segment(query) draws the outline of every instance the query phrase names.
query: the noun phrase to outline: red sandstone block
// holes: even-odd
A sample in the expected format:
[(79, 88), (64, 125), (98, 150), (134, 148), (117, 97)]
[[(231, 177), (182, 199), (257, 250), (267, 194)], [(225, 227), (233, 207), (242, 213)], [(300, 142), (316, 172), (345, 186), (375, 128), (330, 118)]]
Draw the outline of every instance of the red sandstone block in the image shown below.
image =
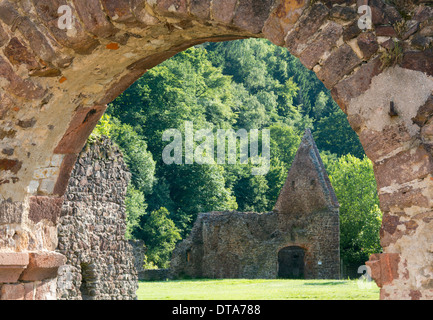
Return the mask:
[(349, 45), (345, 44), (333, 51), (326, 61), (323, 64), (322, 68), (317, 72), (317, 76), (324, 84), (328, 89), (332, 89), (346, 74), (348, 74), (357, 66), (362, 62), (356, 54)]
[(177, 15), (175, 16), (182, 16), (182, 15), (186, 17), (188, 16), (188, 1), (186, 0), (157, 0), (156, 9), (159, 13), (163, 15), (168, 16), (175, 14)]
[(32, 282), (30, 283), (23, 283), (24, 287), (24, 300), (35, 300), (35, 286), (36, 284)]
[(32, 82), (28, 80), (24, 80), (15, 73), (11, 65), (5, 60), (0, 56), (0, 78), (5, 78), (9, 83), (3, 87), (14, 95), (24, 98), (29, 99), (42, 99), (46, 92), (47, 91), (42, 88), (36, 85)]
[(355, 73), (342, 81), (341, 81), (332, 89), (331, 93), (334, 99), (343, 111), (343, 112), (347, 113), (347, 108), (351, 99), (353, 99), (357, 97), (366, 91), (370, 87), (372, 79), (376, 75), (380, 74), (381, 70), (380, 71), (381, 62), (379, 58), (375, 58), (367, 63), (362, 65)]
[(190, 3), (190, 13), (195, 16), (204, 19), (209, 19), (210, 15), (210, 5), (211, 1), (205, 0), (191, 0)]
[(360, 140), (368, 157), (374, 162), (379, 160), (399, 148), (404, 144), (409, 142), (415, 138), (409, 133), (408, 129), (404, 123), (400, 123), (392, 126), (385, 126), (382, 131), (378, 131), (366, 129), (359, 133)]
[(395, 184), (401, 184), (418, 179), (422, 179), (429, 174), (433, 173), (433, 156), (421, 145), (416, 148), (401, 152), (394, 156), (379, 163), (374, 165), (375, 174), (377, 183), (378, 189)]
[(24, 300), (25, 292), (24, 286), (21, 282), (17, 284), (5, 284), (1, 286), (0, 293), (0, 300)]
[(329, 13), (329, 9), (324, 5), (320, 3), (315, 3), (306, 14), (303, 14), (299, 19), (299, 23), (297, 28), (293, 28), (286, 36), (285, 41), (287, 47), (291, 53), (295, 55), (299, 55), (298, 48), (299, 44), (305, 44), (319, 29), (321, 25), (325, 22), (327, 17)]
[[(89, 54), (99, 45), (99, 41), (98, 41), (88, 34), (86, 32), (82, 24), (77, 19), (73, 20), (75, 31), (73, 35), (67, 33), (67, 30), (59, 28), (58, 23), (60, 16), (58, 12), (59, 7), (63, 5), (68, 5), (68, 2), (64, 0), (32, 0), (36, 11), (40, 19), (50, 31), (59, 44), (72, 49), (78, 53), (83, 54)], [(75, 17), (76, 15), (75, 10), (71, 5), (70, 7)]]
[(37, 223), (43, 219), (46, 219), (53, 222), (55, 225), (57, 222), (57, 220), (60, 215), (63, 202), (63, 197), (56, 197), (36, 196), (32, 196), (30, 200), (29, 219), (36, 223)]
[(308, 68), (311, 69), (318, 63), (320, 58), (325, 52), (330, 51), (343, 32), (343, 28), (339, 24), (334, 22), (330, 22), (323, 30), (319, 36), (303, 51), (300, 57), (300, 61)]
[(92, 107), (82, 108), (77, 111), (69, 125), (69, 127), (67, 131), (59, 143), (54, 151), (55, 154), (78, 154), (84, 146), (88, 137), (105, 111), (107, 106), (96, 106)]
[(401, 64), (401, 67), (413, 70), (424, 72), (430, 76), (433, 76), (433, 49), (429, 48), (424, 51), (420, 52), (409, 52), (404, 55), (403, 60)]
[(128, 23), (133, 23), (137, 21), (131, 10), (130, 5), (130, 0), (100, 0), (106, 12), (110, 19), (117, 22)]
[(398, 253), (383, 253), (381, 254), (374, 254), (370, 256), (370, 260), (366, 262), (366, 266), (370, 267), (371, 272), (371, 276), (379, 287), (392, 283), (393, 280), (398, 278), (398, 264), (400, 260), (400, 257)]
[(78, 14), (81, 20), (85, 24), (86, 29), (97, 36), (105, 38), (106, 37), (113, 36), (118, 30), (110, 23), (101, 7), (100, 3), (98, 1), (80, 0), (74, 0), (74, 4)]
[(29, 254), (29, 265), (20, 276), (20, 280), (25, 281), (38, 281), (46, 279), (54, 278), (57, 276), (57, 272), (58, 268), (66, 263), (66, 257), (56, 252), (34, 252)]
[(268, 18), (270, 14), (272, 8), (274, 4), (274, 0), (264, 0), (260, 1), (252, 0), (239, 0), (238, 4), (234, 18), (233, 23), (237, 26), (252, 33), (257, 34), (261, 32), (265, 22)]
[(232, 20), (234, 16), (237, 0), (213, 0), (211, 9), (214, 20), (224, 23), (230, 23)]
[(17, 281), (20, 275), (29, 263), (29, 258), (28, 253), (6, 252), (8, 253), (0, 253), (0, 283), (12, 283)]

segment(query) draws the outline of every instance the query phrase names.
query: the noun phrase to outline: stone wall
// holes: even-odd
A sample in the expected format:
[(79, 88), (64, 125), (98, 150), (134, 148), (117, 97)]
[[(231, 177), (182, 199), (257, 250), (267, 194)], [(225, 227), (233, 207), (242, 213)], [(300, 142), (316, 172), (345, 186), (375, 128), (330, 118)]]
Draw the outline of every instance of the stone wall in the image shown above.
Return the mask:
[(130, 176), (119, 149), (109, 140), (105, 138), (101, 138), (87, 144), (80, 154), (71, 176), (63, 205), (58, 227), (58, 252), (67, 257), (67, 261), (65, 265), (59, 268), (57, 294), (59, 299), (69, 300), (80, 299), (98, 300), (117, 299), (135, 299), (138, 286), (137, 275), (132, 247), (125, 238), (126, 218), (124, 200)]
[(303, 269), (297, 276), (308, 279), (338, 279), (340, 275), (339, 224), (339, 206), (310, 131), (307, 130), (293, 162), (286, 181), (273, 212), (264, 213), (214, 212), (199, 214), (189, 237), (176, 246), (171, 263), (172, 277), (241, 278), (276, 278), (282, 274), (278, 271), (290, 262), (278, 260), (280, 251), (285, 248), (300, 248), (304, 255), (297, 268)]
[(146, 248), (143, 240), (130, 240), (128, 241), (132, 248), (132, 252), (134, 257), (134, 266), (138, 276), (138, 279), (141, 280), (144, 278), (143, 272), (145, 271), (144, 266), (144, 261), (146, 257), (145, 255), (146, 253)]

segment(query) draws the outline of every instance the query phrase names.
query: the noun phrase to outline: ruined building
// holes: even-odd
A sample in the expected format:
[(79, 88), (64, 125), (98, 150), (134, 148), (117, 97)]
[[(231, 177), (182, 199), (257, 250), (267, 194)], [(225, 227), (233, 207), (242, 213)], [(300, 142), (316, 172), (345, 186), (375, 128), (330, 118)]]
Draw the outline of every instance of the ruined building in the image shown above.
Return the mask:
[[(189, 47), (203, 43), (248, 38), (266, 38), (276, 45), (286, 48), (322, 81), (344, 113), (373, 164), (383, 219), (380, 236), (383, 252), (370, 256), (371, 275), (381, 289), (380, 299), (433, 299), (433, 153), (433, 9), (431, 0), (300, 0), (294, 1), (272, 0), (161, 0), (155, 1), (93, 0), (0, 0), (0, 299), (47, 299), (55, 296), (56, 271), (65, 259), (55, 251), (57, 244), (57, 223), (71, 170), (89, 135), (109, 103), (151, 68)], [(61, 5), (69, 6), (71, 28), (59, 28), (59, 23), (66, 19), (59, 9)]]
[(67, 258), (66, 263), (59, 268), (57, 284), (57, 298), (63, 300), (115, 300), (136, 299), (135, 293), (138, 288), (138, 279), (132, 247), (125, 238), (126, 223), (125, 198), (130, 175), (119, 149), (108, 138), (99, 138), (95, 141), (89, 142), (80, 154), (72, 173), (66, 193), (58, 225), (58, 246), (57, 251)]
[(339, 205), (310, 131), (308, 129), (303, 138), (273, 212), (263, 213), (219, 212), (202, 213), (198, 217), (189, 237), (176, 246), (171, 264), (173, 277), (245, 278), (275, 278), (338, 279), (340, 275), (339, 224)]

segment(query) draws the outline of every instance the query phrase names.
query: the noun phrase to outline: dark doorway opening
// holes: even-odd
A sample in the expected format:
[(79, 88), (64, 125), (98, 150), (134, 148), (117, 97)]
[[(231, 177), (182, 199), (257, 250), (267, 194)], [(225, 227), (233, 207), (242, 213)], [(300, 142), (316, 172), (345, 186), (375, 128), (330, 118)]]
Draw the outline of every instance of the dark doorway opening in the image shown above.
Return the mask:
[(295, 279), (304, 279), (304, 261), (305, 251), (303, 248), (296, 246), (291, 246), (281, 249), (278, 253), (278, 278)]
[(82, 300), (94, 300), (95, 296), (95, 293), (94, 286), (96, 278), (93, 266), (89, 264), (85, 263), (81, 263), (81, 274), (82, 278), (80, 287), (81, 297), (82, 295)]

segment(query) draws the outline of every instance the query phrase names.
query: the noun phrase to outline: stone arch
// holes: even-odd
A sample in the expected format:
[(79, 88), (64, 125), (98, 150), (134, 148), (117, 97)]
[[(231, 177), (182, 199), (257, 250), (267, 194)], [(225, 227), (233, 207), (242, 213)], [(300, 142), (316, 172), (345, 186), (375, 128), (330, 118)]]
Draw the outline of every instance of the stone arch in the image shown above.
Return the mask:
[[(304, 65), (313, 70), (331, 92), (335, 100), (347, 115), (352, 128), (356, 131), (369, 158), (373, 161), (382, 211), (384, 215), (381, 236), (384, 253), (373, 256), (369, 264), (381, 291), (381, 298), (432, 298), (431, 269), (432, 213), (433, 171), (432, 146), (433, 75), (432, 24), (433, 8), (424, 0), (405, 1), (406, 6), (397, 8), (379, 0), (64, 0), (0, 0), (0, 133), (1, 145), (0, 168), (0, 264), (10, 270), (7, 278), (1, 279), (2, 291), (23, 290), (24, 286), (19, 280), (22, 270), (55, 269), (62, 259), (53, 253), (56, 242), (56, 225), (68, 179), (77, 156), (91, 131), (109, 103), (149, 69), (188, 47), (208, 41), (222, 41), (252, 37), (267, 38), (277, 45), (287, 47)], [(369, 5), (372, 13), (372, 29), (362, 31), (358, 26), (360, 5)], [(68, 28), (59, 28), (60, 6), (67, 6), (72, 14)], [(51, 263), (43, 267), (35, 261), (42, 256)], [(42, 278), (48, 282), (55, 276), (45, 272)], [(37, 276), (26, 281), (41, 281)], [(392, 39), (400, 41), (398, 47)]]

